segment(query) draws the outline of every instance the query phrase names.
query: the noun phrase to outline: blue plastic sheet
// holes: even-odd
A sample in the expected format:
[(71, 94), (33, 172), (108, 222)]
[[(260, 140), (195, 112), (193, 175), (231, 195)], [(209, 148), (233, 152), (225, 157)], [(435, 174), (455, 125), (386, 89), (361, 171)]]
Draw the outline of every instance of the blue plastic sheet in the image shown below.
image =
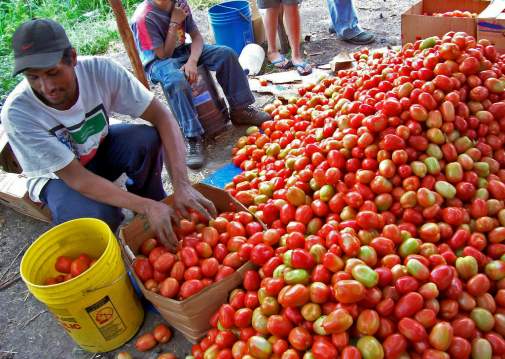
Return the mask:
[(242, 171), (240, 168), (231, 163), (230, 163), (218, 169), (213, 173), (204, 179), (202, 182), (203, 183), (219, 188), (224, 189), (226, 184), (232, 181), (233, 177), (241, 173)]

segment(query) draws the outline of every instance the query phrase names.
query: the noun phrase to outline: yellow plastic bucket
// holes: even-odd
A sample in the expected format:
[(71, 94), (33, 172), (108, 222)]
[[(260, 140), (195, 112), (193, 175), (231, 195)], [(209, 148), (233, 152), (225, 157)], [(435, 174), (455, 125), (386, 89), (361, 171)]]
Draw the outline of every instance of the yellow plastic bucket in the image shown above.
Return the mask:
[[(22, 259), (20, 273), (30, 292), (40, 301), (44, 303), (75, 342), (84, 349), (91, 352), (103, 352), (110, 351), (122, 345), (134, 336), (142, 323), (144, 314), (142, 307), (133, 289), (121, 257), (121, 250), (115, 237), (106, 223), (97, 219), (83, 218), (66, 222), (53, 228), (42, 235), (30, 246)], [(54, 267), (57, 257), (63, 255), (75, 257), (83, 252), (98, 260), (93, 266), (81, 275), (66, 282), (47, 286), (43, 285), (45, 279), (58, 275)]]

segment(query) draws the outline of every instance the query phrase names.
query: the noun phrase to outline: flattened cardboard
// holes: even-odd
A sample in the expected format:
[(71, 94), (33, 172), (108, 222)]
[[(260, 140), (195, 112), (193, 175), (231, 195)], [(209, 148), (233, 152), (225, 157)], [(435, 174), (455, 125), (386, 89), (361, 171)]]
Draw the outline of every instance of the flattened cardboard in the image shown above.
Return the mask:
[(477, 17), (477, 40), (486, 39), (492, 42), (496, 47), (498, 52), (502, 53), (505, 52), (505, 1), (494, 1)]
[(404, 13), (401, 18), (402, 38), (402, 44), (433, 36), (442, 36), (449, 31), (464, 32), (472, 36), (476, 37), (477, 19), (472, 18), (439, 17), (428, 15), (422, 15), (425, 13), (442, 13), (455, 10), (468, 11), (479, 14), (489, 5), (489, 1), (465, 0), (421, 0), (415, 4)]
[(45, 222), (50, 222), (51, 215), (49, 209), (41, 203), (39, 204), (32, 201), (29, 197), (27, 191), (27, 178), (20, 174), (4, 172), (0, 172), (0, 203), (1, 203), (23, 214)]
[(330, 61), (330, 66), (331, 70), (335, 73), (340, 70), (350, 68), (353, 66), (354, 59), (348, 52), (344, 51), (343, 51), (339, 53)]
[[(167, 298), (147, 290), (136, 275), (132, 267), (134, 257), (143, 241), (148, 238), (153, 237), (154, 233), (150, 227), (145, 217), (137, 216), (127, 225), (120, 230), (119, 237), (122, 243), (124, 258), (128, 266), (144, 296), (150, 301), (168, 323), (180, 331), (185, 337), (194, 342), (201, 338), (210, 328), (209, 321), (214, 312), (226, 301), (230, 292), (241, 284), (245, 272), (255, 267), (248, 261), (235, 272), (221, 281), (207, 287), (197, 294), (182, 301)], [(197, 184), (193, 186), (206, 197), (213, 202), (219, 212), (230, 211), (248, 211), (245, 207), (223, 190), (203, 184)], [(171, 195), (162, 201), (170, 205), (173, 199)]]
[(51, 217), (49, 209), (41, 203), (35, 203), (29, 198), (27, 188), (27, 178), (20, 174), (22, 170), (9, 144), (5, 129), (0, 122), (0, 165), (3, 170), (0, 170), (0, 203), (5, 205), (20, 213), (45, 222), (51, 222)]

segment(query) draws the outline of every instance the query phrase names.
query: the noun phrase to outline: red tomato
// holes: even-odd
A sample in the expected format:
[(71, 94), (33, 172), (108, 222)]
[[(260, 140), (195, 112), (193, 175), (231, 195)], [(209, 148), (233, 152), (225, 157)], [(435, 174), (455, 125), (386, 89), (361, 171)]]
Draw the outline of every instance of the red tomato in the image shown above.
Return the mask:
[(55, 269), (59, 272), (64, 273), (70, 273), (71, 270), (72, 258), (71, 258), (67, 256), (59, 256), (56, 261), (55, 265)]
[(180, 288), (180, 295), (182, 299), (185, 299), (197, 293), (203, 289), (204, 287), (201, 281), (196, 279), (192, 279), (183, 283)]

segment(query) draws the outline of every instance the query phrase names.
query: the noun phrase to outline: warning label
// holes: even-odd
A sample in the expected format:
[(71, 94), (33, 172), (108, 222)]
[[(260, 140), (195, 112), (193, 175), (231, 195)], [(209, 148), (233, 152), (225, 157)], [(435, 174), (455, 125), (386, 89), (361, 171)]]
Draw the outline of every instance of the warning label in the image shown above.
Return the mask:
[(114, 305), (108, 296), (105, 296), (104, 298), (92, 305), (86, 308), (86, 311), (104, 338), (106, 340), (110, 340), (116, 337), (125, 331), (126, 327), (123, 321), (119, 315)]
[(81, 326), (68, 310), (61, 308), (56, 309), (51, 307), (51, 311), (54, 316), (59, 323), (67, 332), (71, 332), (71, 330), (78, 330), (82, 328)]

